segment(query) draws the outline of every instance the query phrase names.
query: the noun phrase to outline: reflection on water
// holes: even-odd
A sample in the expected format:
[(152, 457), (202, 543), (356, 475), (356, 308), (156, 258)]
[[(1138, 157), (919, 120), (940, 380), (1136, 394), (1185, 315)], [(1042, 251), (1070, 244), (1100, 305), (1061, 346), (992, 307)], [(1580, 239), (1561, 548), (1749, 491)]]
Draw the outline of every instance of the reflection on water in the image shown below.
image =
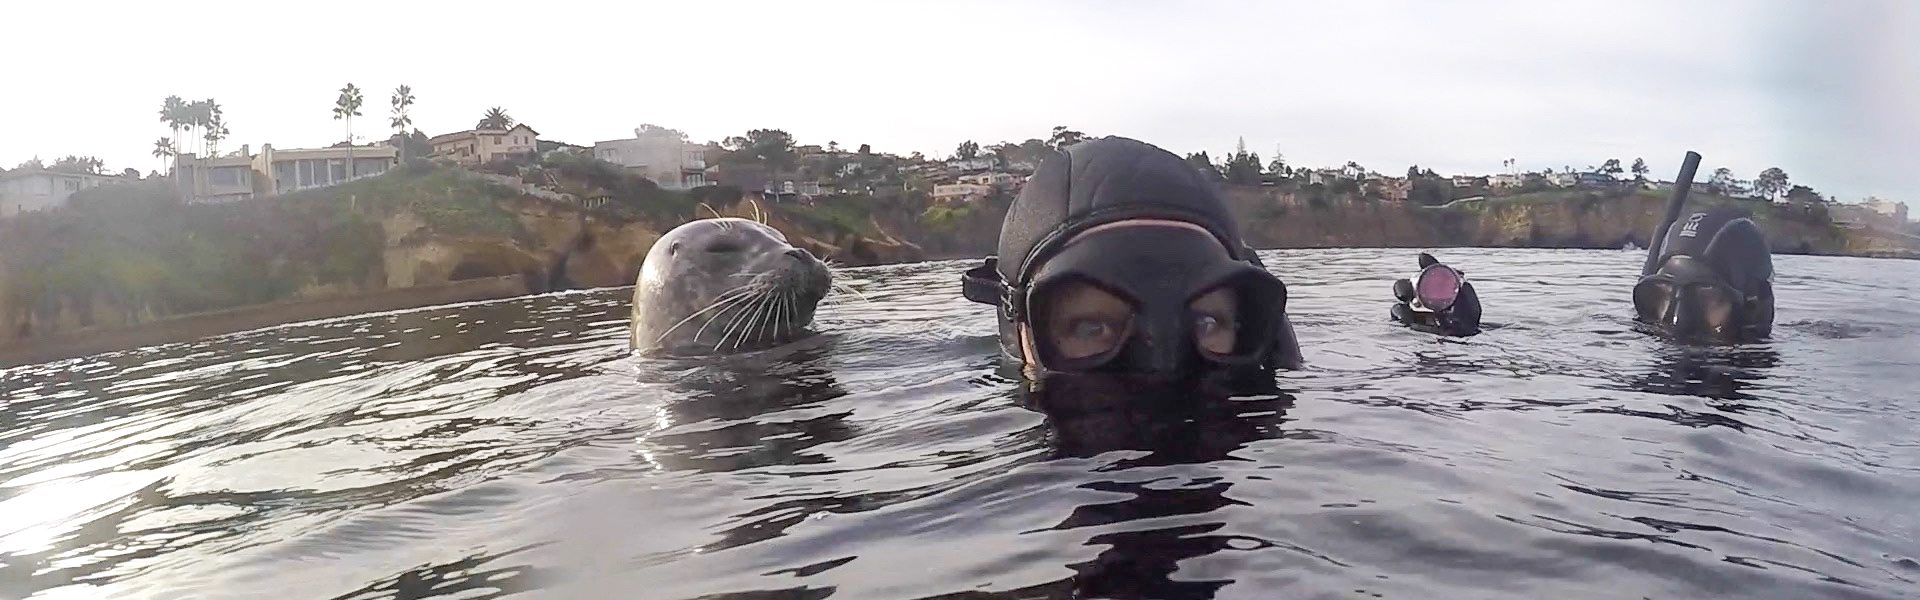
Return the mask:
[(1779, 261), (1782, 324), (1768, 343), (1726, 348), (1684, 348), (1632, 332), (1626, 294), (1639, 265), (1633, 253), (1493, 250), (1460, 255), (1500, 327), (1464, 342), (1408, 332), (1385, 322), (1388, 283), (1409, 258), (1394, 250), (1268, 252), (1266, 261), (1287, 280), (1309, 369), (1155, 403), (1155, 390), (1062, 379), (1031, 387), (998, 367), (990, 309), (958, 299), (956, 262), (848, 270), (844, 278), (866, 297), (834, 297), (820, 314), (822, 335), (777, 350), (720, 359), (654, 360), (627, 356), (624, 290), (582, 292), (317, 322), (0, 372), (0, 597), (607, 598), (1042, 597), (1901, 597), (1920, 587), (1920, 521), (1909, 508), (1920, 489), (1920, 413), (1905, 390), (1920, 361), (1920, 305), (1920, 263), (1787, 256)]

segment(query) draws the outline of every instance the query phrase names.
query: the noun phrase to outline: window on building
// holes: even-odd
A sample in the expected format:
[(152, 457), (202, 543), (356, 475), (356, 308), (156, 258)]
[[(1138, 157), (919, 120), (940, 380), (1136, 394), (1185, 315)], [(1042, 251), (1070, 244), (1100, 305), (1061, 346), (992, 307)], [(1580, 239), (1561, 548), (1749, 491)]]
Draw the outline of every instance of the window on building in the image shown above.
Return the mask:
[(328, 184), (343, 182), (347, 179), (347, 166), (344, 160), (338, 159), (328, 160), (328, 171), (331, 177), (327, 182)]
[(67, 191), (77, 191), (79, 188), (79, 182), (75, 180), (64, 180), (64, 186)]
[(209, 174), (209, 184), (217, 186), (236, 186), (241, 184), (240, 177), (240, 169), (236, 167), (229, 167), (227, 168), (220, 168), (211, 170)]
[(502, 144), (503, 136), (499, 135), (492, 135), (491, 138), (492, 143), (496, 145)]

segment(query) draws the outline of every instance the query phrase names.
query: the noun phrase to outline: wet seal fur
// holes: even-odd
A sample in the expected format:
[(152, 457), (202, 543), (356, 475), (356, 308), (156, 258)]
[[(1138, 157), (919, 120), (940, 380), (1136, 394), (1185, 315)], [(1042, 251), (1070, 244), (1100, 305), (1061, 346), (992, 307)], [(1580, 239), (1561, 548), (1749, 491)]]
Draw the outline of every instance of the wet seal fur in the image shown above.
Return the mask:
[(630, 323), (630, 348), (650, 354), (701, 355), (760, 349), (781, 345), (806, 335), (817, 306), (830, 288), (831, 276), (825, 264), (805, 250), (792, 246), (781, 232), (758, 222), (737, 218), (717, 218), (692, 221), (667, 232), (651, 247), (635, 285)]

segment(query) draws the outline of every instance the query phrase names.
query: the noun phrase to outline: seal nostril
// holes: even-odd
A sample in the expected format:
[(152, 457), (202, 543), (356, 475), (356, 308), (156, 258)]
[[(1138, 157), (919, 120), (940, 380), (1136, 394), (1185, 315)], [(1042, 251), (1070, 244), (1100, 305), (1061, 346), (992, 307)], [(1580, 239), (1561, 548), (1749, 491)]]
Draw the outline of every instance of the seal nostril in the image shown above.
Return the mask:
[(786, 254), (797, 259), (806, 260), (814, 258), (807, 250), (799, 248), (796, 248), (786, 251)]

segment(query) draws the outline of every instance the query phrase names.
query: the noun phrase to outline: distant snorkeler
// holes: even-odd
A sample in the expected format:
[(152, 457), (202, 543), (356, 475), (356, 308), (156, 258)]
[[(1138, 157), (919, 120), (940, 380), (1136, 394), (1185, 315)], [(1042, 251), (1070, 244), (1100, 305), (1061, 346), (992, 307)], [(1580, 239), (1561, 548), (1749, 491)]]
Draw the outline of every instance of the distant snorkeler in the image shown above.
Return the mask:
[(1728, 208), (1717, 208), (1690, 213), (1670, 226), (1663, 241), (1649, 251), (1659, 253), (1649, 264), (1655, 267), (1634, 285), (1632, 297), (1638, 322), (1657, 333), (1682, 341), (1719, 344), (1749, 343), (1769, 337), (1774, 319), (1773, 270), (1770, 250), (1763, 234), (1743, 210)]
[(1393, 321), (1405, 324), (1411, 329), (1440, 335), (1467, 337), (1481, 332), (1481, 306), (1477, 293), (1462, 271), (1441, 263), (1429, 253), (1422, 253), (1417, 257), (1421, 270), (1412, 280), (1400, 279), (1394, 282), (1394, 294), (1397, 300), (1389, 312)]
[(1287, 286), (1266, 270), (1240, 237), (1239, 228), (1215, 185), (1178, 157), (1151, 144), (1110, 136), (1077, 144), (1042, 163), (1010, 207), (1000, 234), (997, 256), (963, 274), (963, 293), (970, 301), (997, 305), (1002, 356), (1018, 363), (1029, 379), (1047, 374), (1116, 375), (1156, 383), (1190, 381), (1210, 373), (1299, 367), (1302, 357), (1286, 310)]

